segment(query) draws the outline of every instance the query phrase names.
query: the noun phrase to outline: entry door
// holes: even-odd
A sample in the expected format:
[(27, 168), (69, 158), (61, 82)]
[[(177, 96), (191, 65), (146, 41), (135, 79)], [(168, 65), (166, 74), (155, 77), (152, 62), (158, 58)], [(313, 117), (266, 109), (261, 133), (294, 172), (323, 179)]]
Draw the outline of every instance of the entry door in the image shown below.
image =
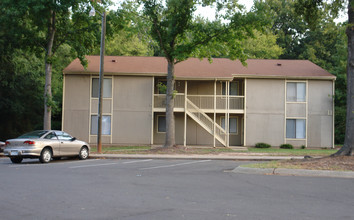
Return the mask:
[[(241, 132), (240, 128), (239, 117), (237, 116), (230, 116), (229, 121), (229, 145), (232, 146), (241, 146)], [(222, 117), (221, 120), (221, 124), (224, 129), (225, 127), (225, 117)]]

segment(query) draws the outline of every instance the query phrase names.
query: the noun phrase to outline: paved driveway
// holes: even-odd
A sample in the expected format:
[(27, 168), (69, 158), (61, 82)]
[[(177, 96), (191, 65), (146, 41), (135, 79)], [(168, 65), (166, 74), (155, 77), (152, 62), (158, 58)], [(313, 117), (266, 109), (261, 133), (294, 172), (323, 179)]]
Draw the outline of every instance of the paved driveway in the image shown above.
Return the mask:
[(1, 177), (0, 188), (0, 219), (134, 219), (201, 219), (251, 219), (282, 219), (354, 219), (353, 200), (354, 200), (353, 179), (276, 176), (241, 174), (228, 172), (244, 162), (212, 160), (155, 160), (150, 159), (132, 160), (68, 160), (54, 161), (48, 164), (41, 164), (34, 160), (24, 160), (23, 164), (13, 165), (8, 158), (0, 158), (0, 173)]

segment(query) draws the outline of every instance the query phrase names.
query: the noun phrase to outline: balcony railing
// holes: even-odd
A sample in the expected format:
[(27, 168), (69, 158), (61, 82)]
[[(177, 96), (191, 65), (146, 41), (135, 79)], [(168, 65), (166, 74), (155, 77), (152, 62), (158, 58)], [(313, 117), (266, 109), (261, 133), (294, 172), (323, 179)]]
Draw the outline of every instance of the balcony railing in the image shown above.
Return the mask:
[[(166, 108), (166, 95), (164, 94), (154, 94), (154, 108)], [(174, 107), (177, 108), (184, 108), (185, 104), (185, 100), (184, 102), (185, 97), (183, 93), (177, 93), (174, 99)]]
[[(215, 95), (187, 95), (188, 99), (190, 100), (197, 106), (201, 109), (208, 110), (213, 110), (214, 108), (214, 101), (215, 99), (216, 104), (215, 108), (218, 110), (225, 110), (227, 106), (227, 96), (223, 95), (216, 95), (214, 99), (214, 96)], [(230, 105), (229, 109), (232, 110), (243, 110), (244, 108), (244, 96), (229, 96), (229, 105)]]
[[(227, 96), (221, 95), (216, 95), (214, 98), (214, 95), (187, 95), (187, 98), (194, 104), (199, 108), (205, 110), (214, 110), (214, 100), (216, 104), (215, 107), (216, 110), (226, 110), (227, 104)], [(244, 96), (229, 96), (229, 109), (232, 110), (243, 110), (244, 108)], [(154, 94), (154, 108), (165, 108), (166, 106), (166, 98), (165, 94)], [(185, 103), (185, 97), (184, 93), (177, 93), (174, 100), (174, 107), (177, 108), (184, 108)]]

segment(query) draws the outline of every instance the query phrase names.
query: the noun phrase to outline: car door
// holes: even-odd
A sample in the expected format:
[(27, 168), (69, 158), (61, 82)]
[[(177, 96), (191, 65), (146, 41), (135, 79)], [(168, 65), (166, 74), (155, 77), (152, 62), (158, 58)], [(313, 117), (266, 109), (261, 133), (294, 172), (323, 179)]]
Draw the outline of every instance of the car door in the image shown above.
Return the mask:
[(42, 146), (51, 146), (51, 147), (53, 151), (53, 156), (60, 156), (60, 143), (58, 139), (58, 138), (54, 132), (49, 132), (43, 139), (43, 141), (46, 143)]
[(68, 134), (62, 131), (57, 131), (55, 132), (59, 140), (60, 148), (60, 152), (61, 156), (65, 156), (78, 155), (79, 150), (78, 150), (76, 145), (75, 142), (72, 137)]

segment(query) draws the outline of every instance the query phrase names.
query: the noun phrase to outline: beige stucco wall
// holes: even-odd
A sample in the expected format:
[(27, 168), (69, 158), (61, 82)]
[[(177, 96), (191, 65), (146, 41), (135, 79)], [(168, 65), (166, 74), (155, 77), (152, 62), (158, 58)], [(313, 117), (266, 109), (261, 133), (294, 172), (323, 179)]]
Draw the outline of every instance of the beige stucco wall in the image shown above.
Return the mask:
[(284, 131), (285, 107), (284, 103), (285, 97), (285, 85), (284, 80), (270, 79), (247, 79), (246, 84), (246, 145), (253, 146), (259, 142), (264, 142), (274, 146), (278, 146), (284, 142)]
[(308, 95), (309, 102), (308, 111), (308, 147), (332, 147), (333, 139), (333, 105), (333, 97), (332, 95), (333, 85), (332, 81), (321, 81), (309, 80), (308, 85), (309, 90)]
[(247, 79), (246, 103), (246, 145), (252, 146), (259, 142), (264, 142), (276, 146), (287, 143), (297, 146), (307, 145), (308, 148), (323, 147), (332, 147), (333, 139), (333, 102), (332, 91), (333, 83), (329, 80), (302, 80), (302, 82), (307, 82), (308, 91), (306, 91), (308, 100), (307, 105), (308, 111), (306, 116), (306, 103), (286, 103), (286, 118), (303, 118), (307, 119), (307, 139), (300, 139), (298, 140), (285, 138), (285, 97), (286, 93), (285, 84), (286, 80), (266, 79)]
[(63, 116), (62, 129), (65, 131), (81, 140), (88, 141), (89, 137), (89, 124), (90, 92), (90, 77), (86, 75), (65, 75), (64, 80), (64, 86), (65, 90), (63, 96), (63, 103), (64, 107), (63, 112)]
[(130, 77), (126, 76), (115, 76), (114, 79), (113, 107), (112, 136), (112, 143), (127, 144), (150, 144), (151, 142), (152, 105), (153, 77), (148, 77), (134, 76)]

